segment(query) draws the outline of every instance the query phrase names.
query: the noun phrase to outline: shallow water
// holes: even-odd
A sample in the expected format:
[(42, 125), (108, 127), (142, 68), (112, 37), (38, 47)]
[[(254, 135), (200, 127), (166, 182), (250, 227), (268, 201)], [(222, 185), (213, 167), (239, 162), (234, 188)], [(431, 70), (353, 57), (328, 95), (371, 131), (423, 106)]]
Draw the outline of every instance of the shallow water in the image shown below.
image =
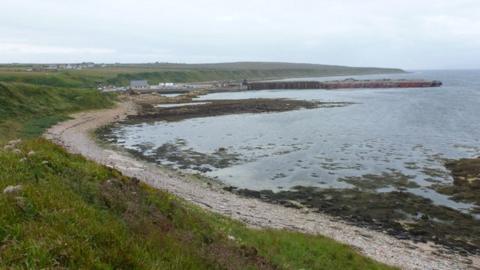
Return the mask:
[[(406, 89), (316, 90), (280, 90), (209, 94), (195, 100), (262, 98), (285, 98), (355, 103), (344, 107), (315, 109), (266, 114), (232, 115), (191, 119), (172, 123), (159, 122), (122, 125), (111, 130), (118, 140), (117, 144), (128, 149), (140, 150), (147, 155), (164, 144), (182, 141), (180, 148), (208, 154), (222, 147), (240, 156), (240, 162), (226, 168), (214, 168), (205, 174), (219, 179), (228, 185), (257, 190), (265, 189), (284, 190), (297, 185), (342, 188), (353, 187), (341, 179), (346, 177), (400, 173), (416, 183), (419, 187), (409, 188), (410, 192), (432, 199), (435, 203), (465, 210), (471, 205), (451, 201), (445, 196), (437, 193), (428, 187), (436, 182), (451, 182), (452, 180), (443, 165), (445, 159), (480, 156), (480, 71), (422, 71), (407, 74), (362, 76), (347, 76), (360, 79), (365, 78), (379, 79), (384, 78), (416, 78), (441, 80), (445, 85), (439, 88)], [(398, 188), (392, 185), (377, 190), (383, 192)], [(158, 163), (176, 165), (159, 158)], [(336, 78), (318, 78), (324, 81)]]

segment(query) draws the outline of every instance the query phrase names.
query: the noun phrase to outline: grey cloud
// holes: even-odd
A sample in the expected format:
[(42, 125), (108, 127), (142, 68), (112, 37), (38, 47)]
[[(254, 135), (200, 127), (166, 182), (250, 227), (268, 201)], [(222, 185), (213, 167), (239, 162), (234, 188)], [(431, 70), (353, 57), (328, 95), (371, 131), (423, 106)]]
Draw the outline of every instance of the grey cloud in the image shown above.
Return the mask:
[(63, 62), (70, 61), (129, 62), (163, 61), (178, 62), (204, 62), (256, 60), (306, 62), (363, 66), (386, 66), (408, 68), (480, 68), (480, 2), (467, 0), (448, 1), (444, 0), (404, 1), (367, 0), (363, 1), (345, 0), (341, 1), (325, 0), (321, 1), (301, 0), (291, 1), (245, 0), (241, 1), (211, 0), (200, 1), (188, 0), (165, 1), (133, 0), (74, 1), (70, 0), (3, 0), (0, 21), (0, 62)]

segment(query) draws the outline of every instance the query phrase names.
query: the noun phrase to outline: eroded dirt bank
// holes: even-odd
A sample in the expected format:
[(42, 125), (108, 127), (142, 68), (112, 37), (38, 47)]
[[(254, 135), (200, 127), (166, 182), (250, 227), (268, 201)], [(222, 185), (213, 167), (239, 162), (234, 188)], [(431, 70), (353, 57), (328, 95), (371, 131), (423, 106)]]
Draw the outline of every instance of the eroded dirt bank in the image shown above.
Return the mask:
[(148, 164), (140, 161), (127, 154), (105, 149), (96, 144), (90, 133), (96, 129), (116, 121), (124, 120), (128, 115), (135, 115), (137, 106), (132, 100), (128, 100), (111, 109), (81, 113), (73, 115), (73, 119), (59, 124), (48, 130), (45, 136), (68, 149), (70, 152), (82, 154), (86, 157), (102, 164), (116, 168), (127, 176), (135, 177), (154, 187), (166, 190), (208, 210), (229, 216), (253, 226), (273, 228), (281, 228), (316, 234), (321, 234), (358, 248), (362, 253), (379, 261), (406, 269), (468, 269), (480, 266), (480, 259), (476, 256), (465, 257), (456, 255), (440, 247), (427, 244), (416, 244), (411, 241), (400, 240), (382, 233), (344, 223), (328, 215), (312, 212), (305, 209), (288, 208), (254, 199), (245, 198), (198, 181), (190, 177), (173, 172), (163, 170), (152, 164)]

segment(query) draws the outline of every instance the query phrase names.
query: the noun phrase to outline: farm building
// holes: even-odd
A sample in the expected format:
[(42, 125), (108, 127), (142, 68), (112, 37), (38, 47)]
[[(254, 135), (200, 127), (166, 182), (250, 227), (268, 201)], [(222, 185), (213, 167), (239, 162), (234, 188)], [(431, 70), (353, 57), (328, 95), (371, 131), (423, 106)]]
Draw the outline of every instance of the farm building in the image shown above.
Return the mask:
[(147, 80), (133, 80), (131, 81), (130, 82), (130, 89), (137, 90), (147, 89), (149, 88), (149, 84), (148, 84)]

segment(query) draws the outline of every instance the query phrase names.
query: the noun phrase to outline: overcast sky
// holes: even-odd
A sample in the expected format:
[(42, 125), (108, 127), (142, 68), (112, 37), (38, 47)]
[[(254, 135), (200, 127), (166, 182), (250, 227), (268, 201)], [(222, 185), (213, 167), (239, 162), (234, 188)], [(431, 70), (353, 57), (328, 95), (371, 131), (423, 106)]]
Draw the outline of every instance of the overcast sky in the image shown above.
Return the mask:
[(480, 68), (480, 0), (265, 0), (53, 0), (0, 0), (0, 62), (75, 62), (84, 61), (107, 62), (202, 62), (247, 61), (280, 61), (365, 66), (398, 67), (408, 69)]

